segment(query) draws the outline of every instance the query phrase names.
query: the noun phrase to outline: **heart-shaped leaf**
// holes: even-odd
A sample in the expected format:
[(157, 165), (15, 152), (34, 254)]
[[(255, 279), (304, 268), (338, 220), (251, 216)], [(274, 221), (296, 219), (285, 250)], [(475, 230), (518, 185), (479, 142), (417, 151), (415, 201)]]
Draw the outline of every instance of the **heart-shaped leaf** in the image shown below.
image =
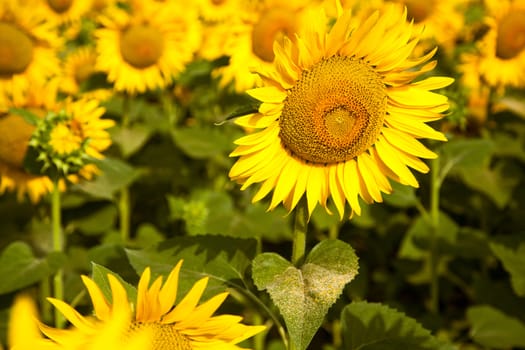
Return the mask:
[(256, 285), (260, 290), (267, 290), (285, 321), (293, 348), (299, 350), (305, 350), (322, 323), (328, 310), (335, 302), (341, 293), (345, 285), (353, 279), (357, 273), (358, 267), (358, 259), (350, 245), (338, 240), (325, 240), (312, 249), (302, 266), (298, 268), (280, 256), (274, 253), (264, 253), (257, 256), (253, 262), (253, 278)]

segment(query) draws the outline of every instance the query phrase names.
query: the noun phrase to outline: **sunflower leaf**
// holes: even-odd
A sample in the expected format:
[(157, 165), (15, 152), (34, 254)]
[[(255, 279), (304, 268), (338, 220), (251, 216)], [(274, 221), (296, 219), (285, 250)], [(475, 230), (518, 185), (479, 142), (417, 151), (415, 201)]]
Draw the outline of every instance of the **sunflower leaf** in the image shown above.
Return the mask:
[(395, 350), (411, 349), (416, 350), (444, 349), (449, 348), (444, 344), (442, 344), (415, 320), (398, 311), (378, 303), (358, 302), (353, 302), (345, 307), (341, 314), (343, 343), (345, 349), (354, 350), (380, 350), (384, 349)]
[(93, 280), (99, 287), (107, 300), (111, 303), (112, 301), (112, 294), (109, 282), (108, 275), (110, 274), (117, 278), (126, 290), (129, 300), (134, 301), (136, 300), (137, 292), (136, 288), (130, 284), (126, 282), (123, 278), (116, 273), (101, 265), (92, 262), (92, 276)]
[(515, 347), (525, 347), (525, 324), (516, 318), (507, 315), (497, 309), (487, 305), (470, 307), (467, 311), (467, 318), (471, 325), (470, 334), (474, 341), (486, 347), (500, 349), (509, 349)]
[(328, 310), (335, 302), (341, 293), (345, 285), (353, 279), (357, 273), (358, 267), (358, 260), (351, 246), (339, 240), (325, 240), (313, 248), (300, 268), (294, 266), (285, 259), (274, 253), (264, 253), (257, 256), (253, 262), (253, 278), (256, 285), (260, 290), (267, 290), (275, 304), (279, 309), (285, 321), (294, 349), (305, 350), (322, 323)]
[(34, 256), (31, 247), (26, 243), (19, 241), (15, 241), (5, 248), (0, 255), (0, 279), (2, 282), (0, 285), (0, 294), (4, 294), (12, 292), (31, 285), (53, 274), (59, 268), (64, 265), (66, 258), (64, 254), (56, 252), (51, 253), (44, 259), (38, 258)]
[(517, 295), (522, 297), (525, 296), (525, 243), (521, 243), (516, 250), (511, 249), (501, 244), (491, 243), (490, 247), (492, 251), (502, 263), (506, 271), (510, 274), (512, 287)]
[(150, 267), (154, 278), (159, 275), (167, 276), (180, 259), (184, 260), (181, 271), (181, 277), (179, 283), (179, 287), (181, 295), (188, 291), (197, 280), (206, 276), (210, 278), (205, 295), (210, 296), (223, 291), (227, 287), (233, 287), (241, 291), (250, 283), (247, 279), (247, 272), (256, 250), (256, 239), (241, 239), (216, 235), (201, 235), (197, 236), (181, 236), (163, 241), (157, 244), (142, 250), (135, 250), (127, 249), (126, 253), (131, 264), (139, 275), (146, 266)]

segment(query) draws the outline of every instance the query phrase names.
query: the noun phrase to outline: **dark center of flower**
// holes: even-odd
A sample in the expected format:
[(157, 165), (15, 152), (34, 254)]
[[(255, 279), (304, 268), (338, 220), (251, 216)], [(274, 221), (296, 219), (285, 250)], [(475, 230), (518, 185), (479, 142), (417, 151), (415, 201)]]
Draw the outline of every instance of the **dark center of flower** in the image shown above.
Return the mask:
[(273, 45), (274, 41), (282, 38), (283, 35), (292, 38), (296, 30), (296, 14), (292, 11), (288, 9), (280, 7), (275, 7), (263, 13), (258, 21), (254, 26), (252, 32), (252, 52), (261, 59), (267, 62), (272, 62), (274, 58)]
[(71, 7), (73, 0), (48, 0), (48, 3), (51, 8), (57, 13), (61, 14), (61, 13), (65, 12)]
[(304, 71), (301, 77), (289, 91), (279, 122), (280, 128), (280, 137), (285, 147), (297, 157), (305, 161), (324, 164), (342, 162), (352, 159), (368, 149), (376, 140), (382, 128), (386, 111), (387, 93), (380, 76), (368, 65), (362, 61), (350, 57), (334, 56), (321, 61), (309, 69)]
[(0, 130), (9, 130), (9, 132), (3, 134), (3, 135), (0, 139), (0, 161), (15, 168), (22, 169), (23, 167), (23, 163), (28, 147), (29, 141), (34, 130), (34, 126), (25, 121), (21, 116), (9, 114), (0, 118)]
[(33, 57), (33, 41), (27, 34), (11, 24), (3, 22), (0, 22), (0, 76), (7, 76), (7, 77), (24, 72), (31, 62)]
[(95, 60), (89, 60), (89, 61), (75, 67), (74, 75), (75, 81), (79, 84), (81, 84), (86, 81), (92, 76), (94, 72), (94, 68)]
[(128, 28), (122, 35), (120, 43), (120, 50), (124, 60), (131, 65), (140, 69), (146, 68), (157, 63), (163, 52), (163, 46), (162, 33), (155, 28), (145, 25), (139, 25)]
[(133, 322), (130, 328), (130, 332), (132, 332), (147, 328), (151, 329), (153, 333), (152, 337), (151, 350), (192, 350), (193, 347), (189, 339), (176, 330), (174, 326), (169, 324), (163, 324), (151, 322)]
[(225, 0), (211, 0), (212, 4), (215, 5), (221, 5), (225, 3), (227, 1)]
[(510, 59), (520, 54), (525, 47), (525, 10), (517, 11), (510, 12), (502, 18), (499, 24), (497, 35), (496, 55), (502, 59)]
[(430, 0), (405, 0), (404, 2), (406, 6), (407, 10), (407, 16), (408, 20), (413, 19), (415, 23), (423, 22), (426, 19), (431, 15), (434, 9), (434, 1)]

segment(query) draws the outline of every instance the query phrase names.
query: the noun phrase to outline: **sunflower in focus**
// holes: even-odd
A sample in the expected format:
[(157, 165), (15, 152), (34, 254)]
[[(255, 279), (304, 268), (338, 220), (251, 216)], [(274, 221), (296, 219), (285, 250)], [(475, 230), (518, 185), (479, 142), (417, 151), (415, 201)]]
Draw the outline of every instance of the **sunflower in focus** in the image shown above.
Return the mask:
[(446, 77), (432, 77), (414, 82), (416, 78), (433, 69), (437, 62), (429, 61), (436, 51), (435, 49), (420, 57), (410, 57), (420, 37), (406, 20), (406, 12), (401, 14), (391, 5), (381, 13), (377, 11), (362, 23), (355, 23), (349, 11), (341, 12), (330, 30), (327, 26), (327, 19), (323, 11), (308, 12), (308, 25), (297, 36), (295, 41), (288, 39), (274, 46), (275, 60), (273, 68), (257, 71), (265, 83), (263, 87), (248, 90), (248, 94), (262, 102), (257, 112), (238, 118), (235, 123), (250, 129), (263, 129), (236, 140), (237, 147), (229, 156), (240, 157), (230, 170), (230, 177), (243, 185), (242, 190), (255, 183), (261, 184), (252, 201), (259, 201), (273, 190), (269, 211), (281, 203), (290, 211), (296, 206), (300, 198), (305, 194), (310, 216), (318, 203), (330, 212), (327, 202), (330, 197), (342, 219), (348, 201), (352, 214), (361, 212), (359, 196), (367, 203), (382, 202), (382, 193), (392, 192), (389, 179), (418, 188), (418, 182), (409, 168), (425, 173), (430, 169), (420, 158), (435, 158), (436, 154), (425, 147), (418, 139), (425, 138), (446, 141), (445, 136), (425, 123), (442, 118), (440, 113), (448, 109), (448, 102), (445, 96), (430, 91), (448, 86), (454, 80)]
[(96, 99), (104, 101), (111, 97), (112, 93), (112, 89), (96, 88), (89, 86), (90, 80), (98, 73), (95, 69), (95, 65), (97, 57), (97, 53), (93, 47), (80, 47), (66, 56), (63, 63), (63, 71), (61, 77), (60, 90), (70, 96), (82, 97)]
[[(142, 331), (151, 332), (151, 350), (175, 350), (240, 349), (236, 344), (264, 330), (265, 326), (248, 326), (240, 323), (242, 317), (234, 315), (226, 315), (212, 316), (224, 301), (229, 293), (221, 293), (198, 305), (200, 299), (207, 285), (208, 277), (198, 280), (191, 289), (181, 301), (174, 305), (177, 295), (179, 272), (182, 264), (181, 260), (173, 269), (164, 284), (161, 277), (157, 278), (150, 286), (151, 271), (147, 267), (142, 274), (138, 285), (137, 298), (130, 321), (120, 335), (125, 338)], [(78, 332), (87, 336), (93, 335), (96, 330), (94, 326), (97, 322), (106, 322), (114, 313), (131, 313), (130, 304), (135, 302), (129, 299), (122, 284), (113, 275), (108, 275), (112, 293), (112, 302), (108, 301), (97, 284), (92, 280), (84, 276), (82, 279), (87, 289), (93, 303), (95, 319), (83, 316), (70, 306), (60, 300), (50, 299), (53, 305), (70, 321), (75, 328), (65, 331), (43, 326), (42, 331), (54, 342), (65, 345), (74, 340), (70, 332)]]
[(304, 0), (293, 0), (285, 2), (277, 0), (265, 0), (246, 7), (245, 12), (245, 18), (235, 23), (226, 24), (230, 31), (230, 40), (222, 52), (230, 57), (229, 65), (216, 71), (221, 77), (221, 85), (225, 86), (233, 81), (236, 91), (241, 92), (252, 88), (260, 83), (260, 77), (252, 71), (259, 67), (270, 67), (274, 58), (273, 46), (274, 41), (280, 41), (286, 36), (293, 39), (295, 34), (302, 25), (305, 10), (312, 1)]
[(0, 4), (0, 111), (5, 111), (8, 106), (13, 104), (18, 105), (25, 102), (29, 90), (37, 90), (43, 87), (47, 80), (59, 71), (59, 62), (56, 56), (56, 50), (60, 45), (60, 41), (53, 27), (40, 12), (35, 10), (33, 1), (3, 0)]
[[(51, 329), (39, 323), (39, 315), (36, 304), (33, 298), (25, 293), (16, 296), (15, 300), (11, 308), (8, 327), (8, 343), (11, 350), (95, 350), (103, 348), (129, 350), (147, 350), (151, 348), (151, 332), (146, 331), (138, 332), (127, 339), (121, 336), (129, 324), (131, 315), (129, 308), (120, 308), (111, 314), (105, 322), (89, 321), (92, 326), (93, 332), (88, 335), (78, 331), (64, 331)], [(40, 328), (47, 329), (51, 332), (61, 332), (69, 336), (68, 341), (61, 344), (43, 337)], [(120, 284), (111, 283), (114, 295), (125, 295), (125, 291)]]
[(188, 4), (184, 7), (179, 1), (169, 1), (161, 2), (153, 0), (131, 1), (129, 11), (115, 6), (106, 10), (104, 14), (98, 17), (102, 28), (96, 30), (94, 34), (96, 38), (98, 57), (96, 65), (97, 69), (107, 73), (109, 81), (113, 83), (116, 90), (134, 94), (165, 87), (173, 81), (174, 77), (185, 68), (185, 64), (191, 61), (195, 52), (200, 44), (201, 36), (201, 30), (196, 9)]
[(482, 39), (479, 45), (480, 59), (479, 67), (481, 75), (490, 86), (500, 87), (504, 86), (525, 87), (525, 2), (508, 0), (500, 1), (486, 0), (485, 2), (488, 13), (486, 20), (489, 29)]

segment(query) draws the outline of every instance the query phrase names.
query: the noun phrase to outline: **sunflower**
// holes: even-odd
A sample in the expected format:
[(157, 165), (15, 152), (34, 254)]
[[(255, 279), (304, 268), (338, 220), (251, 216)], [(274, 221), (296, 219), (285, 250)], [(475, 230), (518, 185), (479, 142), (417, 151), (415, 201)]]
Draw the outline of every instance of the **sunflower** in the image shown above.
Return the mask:
[[(229, 293), (222, 293), (197, 306), (206, 287), (208, 278), (204, 278), (196, 282), (192, 288), (178, 304), (174, 305), (177, 295), (179, 272), (182, 264), (181, 260), (173, 269), (163, 285), (162, 277), (157, 278), (150, 286), (151, 271), (147, 267), (142, 274), (138, 284), (137, 297), (136, 303), (128, 298), (123, 286), (114, 276), (108, 275), (112, 293), (112, 302), (108, 301), (97, 284), (92, 280), (84, 276), (82, 278), (93, 303), (95, 317), (98, 322), (105, 322), (114, 313), (131, 312), (129, 303), (134, 303), (134, 312), (128, 325), (122, 333), (123, 338), (145, 329), (152, 333), (152, 350), (171, 350), (241, 349), (236, 344), (264, 330), (265, 326), (248, 326), (240, 323), (242, 317), (233, 315), (212, 316), (224, 301)], [(94, 334), (93, 320), (83, 316), (66, 303), (55, 299), (50, 299), (51, 303), (70, 321), (75, 328), (67, 331), (58, 330), (48, 327), (41, 328), (43, 332), (51, 339), (60, 344), (66, 344), (73, 337), (69, 336), (71, 331), (79, 332), (88, 335)]]
[(246, 0), (198, 0), (196, 1), (200, 17), (201, 17), (204, 22), (209, 22), (213, 23), (220, 22), (226, 22), (230, 21), (232, 17), (237, 17), (242, 14), (241, 7)]
[(507, 85), (517, 87), (525, 87), (525, 34), (525, 3), (522, 1), (501, 1), (485, 0), (486, 6), (489, 14), (485, 21), (489, 29), (482, 39), (479, 45), (479, 50), (481, 58), (479, 65), (480, 73), (489, 85), (497, 87), (502, 87)]
[(109, 99), (113, 92), (109, 89), (101, 88), (93, 88), (89, 86), (90, 80), (98, 73), (95, 69), (95, 64), (97, 57), (96, 50), (92, 47), (80, 47), (66, 56), (63, 63), (63, 71), (61, 75), (60, 90), (70, 96), (81, 96), (88, 98), (97, 99), (103, 101)]
[(403, 12), (406, 7), (407, 13), (407, 19), (414, 21), (414, 29), (422, 32), (419, 47), (422, 50), (437, 44), (448, 53), (451, 53), (455, 46), (456, 40), (464, 27), (464, 13), (468, 0), (454, 0), (444, 1), (430, 0), (426, 1), (414, 0), (396, 0), (399, 11)]
[[(70, 331), (52, 330), (38, 322), (39, 316), (36, 304), (32, 297), (27, 294), (18, 294), (11, 308), (8, 327), (8, 343), (11, 350), (29, 350), (33, 349), (46, 350), (94, 350), (102, 348), (129, 350), (150, 350), (151, 332), (138, 332), (127, 339), (123, 339), (120, 334), (124, 331), (129, 324), (131, 315), (129, 308), (122, 308), (111, 314), (105, 322), (89, 321), (94, 331), (90, 335), (77, 331)], [(43, 337), (40, 329), (41, 327), (52, 332), (67, 334), (69, 340), (61, 344)], [(122, 286), (118, 284), (111, 284), (115, 295), (125, 295)]]
[(91, 0), (43, 0), (42, 5), (39, 9), (46, 20), (57, 26), (64, 24), (68, 24), (73, 22), (80, 21), (83, 16), (91, 9)]
[(424, 137), (439, 140), (447, 140), (444, 135), (424, 123), (439, 119), (448, 107), (447, 97), (429, 91), (450, 85), (454, 79), (443, 77), (431, 77), (413, 83), (415, 78), (433, 69), (436, 61), (429, 61), (436, 49), (419, 58), (409, 58), (418, 41), (418, 36), (413, 37), (412, 27), (406, 20), (406, 13), (401, 15), (391, 6), (382, 13), (376, 12), (361, 24), (353, 24), (350, 12), (341, 12), (331, 29), (327, 29), (327, 19), (323, 11), (308, 12), (309, 24), (293, 41), (286, 39), (274, 46), (275, 58), (273, 68), (259, 72), (266, 86), (249, 90), (248, 94), (262, 102), (257, 112), (239, 118), (235, 121), (243, 127), (261, 130), (236, 140), (237, 147), (229, 156), (240, 156), (229, 172), (230, 177), (243, 185), (242, 190), (255, 183), (262, 183), (252, 201), (258, 201), (273, 190), (269, 211), (281, 203), (291, 212), (305, 192), (310, 216), (318, 202), (329, 212), (327, 201), (330, 196), (342, 219), (347, 201), (353, 213), (360, 214), (359, 196), (367, 203), (383, 201), (381, 192), (388, 193), (392, 191), (388, 178), (418, 188), (418, 182), (408, 167), (425, 173), (430, 169), (418, 158), (435, 158), (436, 154), (426, 148), (416, 139)]
[(274, 41), (280, 41), (285, 35), (293, 38), (295, 33), (301, 25), (304, 11), (312, 1), (304, 0), (293, 0), (284, 2), (277, 0), (264, 0), (255, 5), (245, 7), (245, 16), (242, 20), (232, 24), (226, 24), (230, 29), (230, 40), (222, 52), (230, 57), (229, 65), (216, 71), (221, 77), (221, 85), (224, 86), (233, 82), (236, 91), (241, 92), (256, 86), (261, 82), (259, 76), (253, 73), (253, 69), (259, 67), (269, 67), (274, 58), (273, 47)]
[(56, 74), (59, 70), (59, 62), (56, 56), (56, 50), (60, 45), (60, 41), (53, 27), (39, 11), (35, 11), (33, 7), (34, 3), (30, 1), (4, 0), (0, 2), (0, 111), (5, 111), (9, 104), (23, 104), (27, 96), (29, 90), (36, 90), (42, 88), (48, 78)]
[[(21, 202), (27, 194), (32, 203), (36, 203), (54, 188), (50, 179), (46, 176), (35, 175), (27, 171), (24, 167), (24, 160), (28, 149), (29, 143), (35, 127), (29, 123), (20, 115), (13, 113), (0, 114), (0, 130), (9, 130), (0, 140), (0, 194), (10, 191), (16, 191), (18, 199)], [(57, 107), (55, 102), (58, 80), (54, 79), (41, 88), (29, 91), (24, 104), (18, 105), (9, 104), (9, 107), (17, 107), (25, 109), (42, 118), (47, 111)]]
[(132, 94), (165, 87), (173, 81), (174, 76), (183, 70), (186, 63), (192, 60), (194, 53), (200, 44), (201, 36), (201, 30), (196, 9), (191, 6), (186, 7), (177, 1), (160, 2), (152, 0), (130, 2), (129, 11), (116, 7), (110, 8), (98, 18), (102, 28), (96, 30), (94, 34), (96, 38), (98, 56), (96, 68), (108, 74), (108, 80), (113, 83), (116, 90), (125, 91)]

